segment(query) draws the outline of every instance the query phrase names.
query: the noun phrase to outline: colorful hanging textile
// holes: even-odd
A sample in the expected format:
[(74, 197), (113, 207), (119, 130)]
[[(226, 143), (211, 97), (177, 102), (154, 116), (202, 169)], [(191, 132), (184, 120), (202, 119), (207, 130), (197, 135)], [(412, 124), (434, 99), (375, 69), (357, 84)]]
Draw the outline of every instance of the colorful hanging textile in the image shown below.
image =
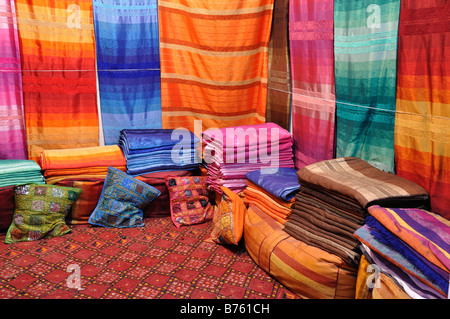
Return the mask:
[(202, 130), (213, 127), (217, 128), (264, 123), (267, 95), (268, 65), (267, 67), (269, 35), (272, 18), (273, 0), (262, 0), (244, 1), (240, 0), (218, 1), (205, 1), (161, 0), (159, 4), (159, 12), (161, 59), (161, 86), (163, 129), (184, 128), (194, 132), (194, 120), (202, 120)]
[(157, 0), (93, 0), (96, 43), (98, 76), (102, 122), (105, 144), (118, 144), (120, 131), (124, 129), (161, 128), (161, 96), (158, 21)]
[(336, 157), (351, 156), (362, 158), (381, 170), (394, 173), (394, 147), (393, 142), (394, 136), (396, 69), (398, 23), (400, 4), (400, 0), (364, 0), (360, 1), (338, 0), (334, 2), (334, 38), (336, 97)]
[(92, 0), (79, 0), (75, 3), (68, 0), (16, 0), (16, 5), (22, 66), (24, 109), (29, 159), (38, 161), (41, 151), (48, 149), (71, 148), (94, 146), (99, 145), (99, 128), (97, 108), (94, 36), (92, 18)]
[(23, 111), (22, 88), (22, 81), (20, 59), (15, 5), (13, 0), (0, 0), (0, 105), (0, 159), (27, 159), (24, 116)]
[(291, 90), (290, 67), (289, 56), (288, 21), (289, 0), (274, 0), (272, 27), (269, 44), (268, 63), (268, 85), (266, 115), (266, 121), (275, 123), (286, 130), (290, 130), (291, 100)]
[(292, 79), (292, 129), (295, 142), (295, 164), (298, 169), (306, 165), (319, 161), (333, 158), (334, 152), (335, 106), (333, 51), (333, 0), (327, 0), (317, 1), (313, 0), (290, 1), (290, 12), (289, 32)]
[(448, 63), (450, 54), (450, 24), (448, 20), (450, 13), (450, 2), (442, 0), (425, 0), (421, 1), (402, 1), (400, 20), (397, 95), (397, 111), (395, 121), (395, 158), (397, 174), (417, 183), (424, 187), (431, 194), (431, 211), (450, 219), (450, 93), (450, 64)]

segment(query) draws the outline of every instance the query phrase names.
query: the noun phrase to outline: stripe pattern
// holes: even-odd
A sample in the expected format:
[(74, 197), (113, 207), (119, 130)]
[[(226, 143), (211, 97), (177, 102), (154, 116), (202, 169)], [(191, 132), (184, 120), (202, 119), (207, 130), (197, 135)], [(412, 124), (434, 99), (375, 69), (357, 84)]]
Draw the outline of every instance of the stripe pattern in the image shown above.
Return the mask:
[(116, 0), (93, 0), (97, 56), (98, 75), (103, 132), (106, 145), (117, 144), (119, 140), (120, 130), (127, 129), (161, 128), (161, 99), (159, 42), (157, 0), (132, 0), (128, 1)]
[(0, 140), (0, 159), (28, 159), (26, 146), (25, 127), (23, 111), (21, 66), (16, 16), (15, 5), (13, 0), (0, 0), (0, 41), (2, 44), (0, 48), (0, 133), (2, 137)]
[(46, 149), (73, 148), (95, 146), (99, 144), (99, 124), (97, 108), (95, 62), (94, 31), (92, 21), (92, 0), (79, 0), (75, 3), (68, 0), (17, 0), (16, 5), (22, 64), (24, 108), (29, 159), (37, 161), (42, 151)]
[(400, 15), (398, 73), (397, 92), (397, 111), (395, 121), (395, 157), (397, 174), (417, 183), (426, 189), (430, 193), (432, 211), (450, 219), (450, 93), (450, 67), (448, 60), (450, 53), (450, 26), (448, 19), (450, 12), (450, 5), (447, 1), (433, 0), (426, 0), (418, 2), (410, 1), (403, 1)]
[(335, 56), (336, 106), (336, 157), (354, 156), (364, 159), (379, 169), (389, 172), (394, 172), (394, 149), (393, 140), (394, 136), (396, 65), (398, 25), (400, 0), (365, 0), (361, 1), (337, 0), (334, 5), (335, 43), (334, 50)]
[(292, 102), (292, 128), (295, 141), (295, 164), (298, 169), (304, 166), (315, 162), (332, 158), (334, 154), (335, 100), (333, 52), (333, 0), (301, 0), (290, 2), (290, 9), (289, 36), (290, 42), (293, 95)]
[(290, 130), (291, 102), (291, 82), (290, 67), (288, 29), (289, 7), (289, 0), (278, 0), (274, 2), (273, 17), (269, 44), (268, 63), (268, 87), (266, 113), (266, 121), (275, 123), (286, 130)]
[(163, 128), (169, 129), (183, 127), (194, 132), (194, 120), (202, 120), (203, 129), (228, 127), (246, 124), (257, 124), (265, 122), (268, 70), (267, 62), (269, 37), (273, 6), (273, 0), (257, 0), (244, 2), (240, 0), (220, 1), (212, 1), (196, 0), (187, 2), (180, 0), (158, 0), (159, 12), (161, 65), (161, 88)]

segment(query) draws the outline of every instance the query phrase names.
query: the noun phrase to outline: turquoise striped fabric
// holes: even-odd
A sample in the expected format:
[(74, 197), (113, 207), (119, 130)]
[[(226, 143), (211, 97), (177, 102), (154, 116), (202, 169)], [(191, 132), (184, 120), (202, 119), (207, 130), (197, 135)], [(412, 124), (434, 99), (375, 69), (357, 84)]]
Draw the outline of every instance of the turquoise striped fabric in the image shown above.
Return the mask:
[(400, 4), (400, 0), (363, 0), (359, 1), (343, 0), (335, 0), (334, 5), (334, 41), (335, 69), (336, 107), (336, 157), (354, 156), (363, 159), (379, 169), (389, 172), (394, 172), (394, 130), (396, 87), (396, 68), (398, 33), (398, 25)]

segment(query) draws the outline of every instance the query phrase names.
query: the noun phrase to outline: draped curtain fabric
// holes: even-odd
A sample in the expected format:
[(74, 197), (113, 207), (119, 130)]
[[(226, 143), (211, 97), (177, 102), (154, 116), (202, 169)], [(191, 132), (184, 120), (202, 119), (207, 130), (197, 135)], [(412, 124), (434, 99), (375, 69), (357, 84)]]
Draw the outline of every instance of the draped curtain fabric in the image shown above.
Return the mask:
[(430, 194), (432, 211), (450, 219), (450, 97), (449, 93), (450, 81), (450, 66), (449, 62), (450, 50), (450, 2), (442, 0), (429, 0), (417, 1), (403, 0), (400, 17), (397, 98), (397, 111), (395, 121), (395, 157), (397, 174), (417, 183), (425, 188)]
[(334, 4), (335, 66), (336, 98), (336, 157), (353, 156), (366, 160), (376, 167), (385, 171), (394, 172), (394, 132), (396, 81), (396, 60), (397, 56), (398, 24), (400, 4), (400, 0), (363, 0), (359, 1), (341, 0), (336, 0)]
[(335, 108), (334, 72), (333, 47), (333, 0), (301, 0), (290, 2), (289, 34), (292, 77), (292, 128), (295, 141), (295, 163), (297, 168), (319, 161), (333, 158), (334, 152)]
[(157, 0), (94, 0), (93, 4), (94, 8), (94, 20), (96, 40), (97, 61), (101, 114), (105, 144), (118, 144), (121, 129), (161, 128), (161, 99), (158, 21)]
[(274, 4), (272, 26), (269, 44), (268, 63), (268, 88), (266, 114), (266, 121), (275, 123), (287, 130), (290, 130), (291, 101), (291, 85), (290, 72), (289, 49), (288, 28), (289, 0), (275, 0)]
[(16, 14), (14, 0), (0, 0), (0, 105), (0, 159), (28, 159), (26, 145), (25, 130), (23, 110), (21, 66), (17, 27)]
[(270, 29), (272, 18), (273, 0), (262, 0), (244, 1), (240, 0), (216, 1), (193, 0), (188, 2), (180, 0), (159, 0), (159, 12), (161, 59), (161, 87), (163, 128), (177, 128), (181, 127), (194, 131), (194, 120), (202, 120), (203, 129), (228, 127), (240, 125), (264, 123), (267, 95), (268, 68), (267, 64)]
[(53, 1), (49, 0), (16, 0), (16, 6), (22, 67), (24, 109), (29, 159), (37, 161), (43, 149), (73, 148), (95, 146), (99, 144), (99, 126), (97, 108), (94, 33), (92, 19), (92, 0), (80, 0), (76, 1), (64, 0)]

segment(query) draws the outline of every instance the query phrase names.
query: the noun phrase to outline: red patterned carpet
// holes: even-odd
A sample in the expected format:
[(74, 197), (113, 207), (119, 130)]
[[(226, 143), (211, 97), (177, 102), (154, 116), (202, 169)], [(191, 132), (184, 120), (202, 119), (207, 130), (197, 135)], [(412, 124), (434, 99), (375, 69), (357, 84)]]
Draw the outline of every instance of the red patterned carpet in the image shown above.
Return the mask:
[(0, 299), (58, 299), (139, 299), (200, 298), (215, 299), (219, 298), (252, 299), (256, 298), (277, 299), (298, 299), (295, 295), (260, 269), (246, 252), (244, 246), (233, 247), (218, 245), (207, 240), (211, 231), (211, 222), (195, 225), (176, 228), (168, 217), (156, 218), (145, 218), (145, 226), (140, 228), (113, 229), (88, 226), (73, 226), (72, 232), (63, 236), (38, 241), (9, 244), (4, 243), (5, 233), (0, 234)]

